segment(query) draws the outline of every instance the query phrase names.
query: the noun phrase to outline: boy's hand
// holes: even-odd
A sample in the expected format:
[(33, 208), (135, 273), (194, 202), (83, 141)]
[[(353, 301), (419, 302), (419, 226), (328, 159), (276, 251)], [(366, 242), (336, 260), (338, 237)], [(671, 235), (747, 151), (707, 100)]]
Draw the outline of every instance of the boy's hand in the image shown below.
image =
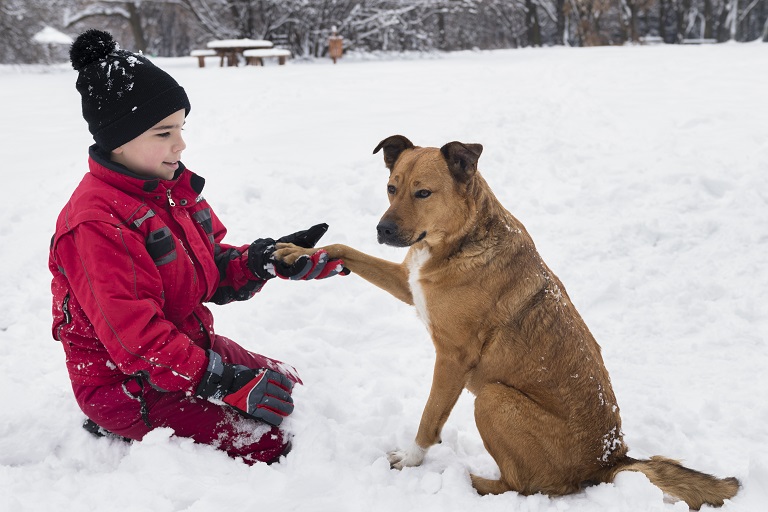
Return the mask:
[(223, 362), (218, 353), (208, 350), (209, 361), (207, 369), (196, 391), (197, 396), (222, 401), (248, 417), (259, 420), (274, 426), (279, 426), (285, 417), (292, 413), (294, 407), (291, 395), (293, 383), (288, 377), (267, 368), (252, 369), (241, 365), (234, 365)]
[(328, 254), (325, 250), (321, 249), (309, 255), (302, 255), (297, 258), (290, 264), (273, 256), (275, 263), (274, 268), (278, 276), (284, 279), (297, 280), (302, 280), (321, 279), (339, 274), (344, 274), (345, 269), (343, 265), (343, 261), (338, 259), (330, 260)]

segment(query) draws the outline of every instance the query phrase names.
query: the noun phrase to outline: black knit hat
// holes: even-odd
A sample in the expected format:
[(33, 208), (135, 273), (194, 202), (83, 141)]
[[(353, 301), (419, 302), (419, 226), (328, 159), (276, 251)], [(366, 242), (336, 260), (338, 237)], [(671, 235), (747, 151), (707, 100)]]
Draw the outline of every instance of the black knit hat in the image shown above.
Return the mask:
[(70, 47), (70, 58), (73, 68), (79, 72), (76, 87), (82, 97), (82, 111), (94, 140), (102, 149), (110, 151), (133, 139), (173, 113), (183, 108), (189, 114), (191, 107), (184, 89), (167, 73), (153, 64), (145, 56), (120, 49), (110, 33), (92, 29), (80, 35)]

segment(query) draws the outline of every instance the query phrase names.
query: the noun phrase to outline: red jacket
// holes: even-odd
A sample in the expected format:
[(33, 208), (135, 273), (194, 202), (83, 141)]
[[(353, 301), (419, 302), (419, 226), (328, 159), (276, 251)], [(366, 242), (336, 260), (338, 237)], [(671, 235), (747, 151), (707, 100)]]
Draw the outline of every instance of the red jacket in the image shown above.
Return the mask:
[(89, 162), (90, 172), (86, 174), (59, 216), (50, 250), (49, 267), (53, 275), (53, 336), (63, 343), (70, 379), (77, 385), (106, 385), (125, 380), (127, 376), (143, 375), (156, 388), (167, 391), (184, 390), (194, 392), (206, 368), (207, 362), (206, 350), (214, 337), (213, 316), (203, 302), (223, 303), (251, 298), (265, 284), (247, 269), (248, 245), (237, 247), (222, 243), (226, 230), (201, 194), (205, 180), (181, 166), (174, 180), (145, 179), (112, 162), (94, 146), (91, 150)]

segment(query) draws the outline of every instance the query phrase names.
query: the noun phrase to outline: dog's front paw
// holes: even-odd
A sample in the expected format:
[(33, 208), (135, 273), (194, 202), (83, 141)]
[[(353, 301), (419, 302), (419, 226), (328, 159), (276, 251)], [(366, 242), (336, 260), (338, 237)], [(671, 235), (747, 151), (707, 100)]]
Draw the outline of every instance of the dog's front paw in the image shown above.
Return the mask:
[(418, 466), (423, 462), (426, 452), (427, 451), (414, 443), (408, 450), (397, 450), (388, 453), (387, 457), (391, 468), (400, 470), (405, 467)]
[(274, 253), (275, 258), (291, 266), (300, 256), (305, 255), (310, 256), (318, 249), (310, 248), (309, 249), (297, 246), (291, 243), (286, 243), (280, 242), (276, 244), (276, 249)]

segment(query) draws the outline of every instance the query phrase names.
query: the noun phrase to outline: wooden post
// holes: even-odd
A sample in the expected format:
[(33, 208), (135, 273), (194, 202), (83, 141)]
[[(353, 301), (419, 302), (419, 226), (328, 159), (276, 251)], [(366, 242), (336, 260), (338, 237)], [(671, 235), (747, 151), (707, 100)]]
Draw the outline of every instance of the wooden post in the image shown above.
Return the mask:
[(329, 39), (329, 55), (332, 59), (334, 64), (336, 63), (337, 59), (341, 59), (343, 52), (343, 37), (337, 35), (337, 30), (335, 26), (332, 29), (332, 34)]

